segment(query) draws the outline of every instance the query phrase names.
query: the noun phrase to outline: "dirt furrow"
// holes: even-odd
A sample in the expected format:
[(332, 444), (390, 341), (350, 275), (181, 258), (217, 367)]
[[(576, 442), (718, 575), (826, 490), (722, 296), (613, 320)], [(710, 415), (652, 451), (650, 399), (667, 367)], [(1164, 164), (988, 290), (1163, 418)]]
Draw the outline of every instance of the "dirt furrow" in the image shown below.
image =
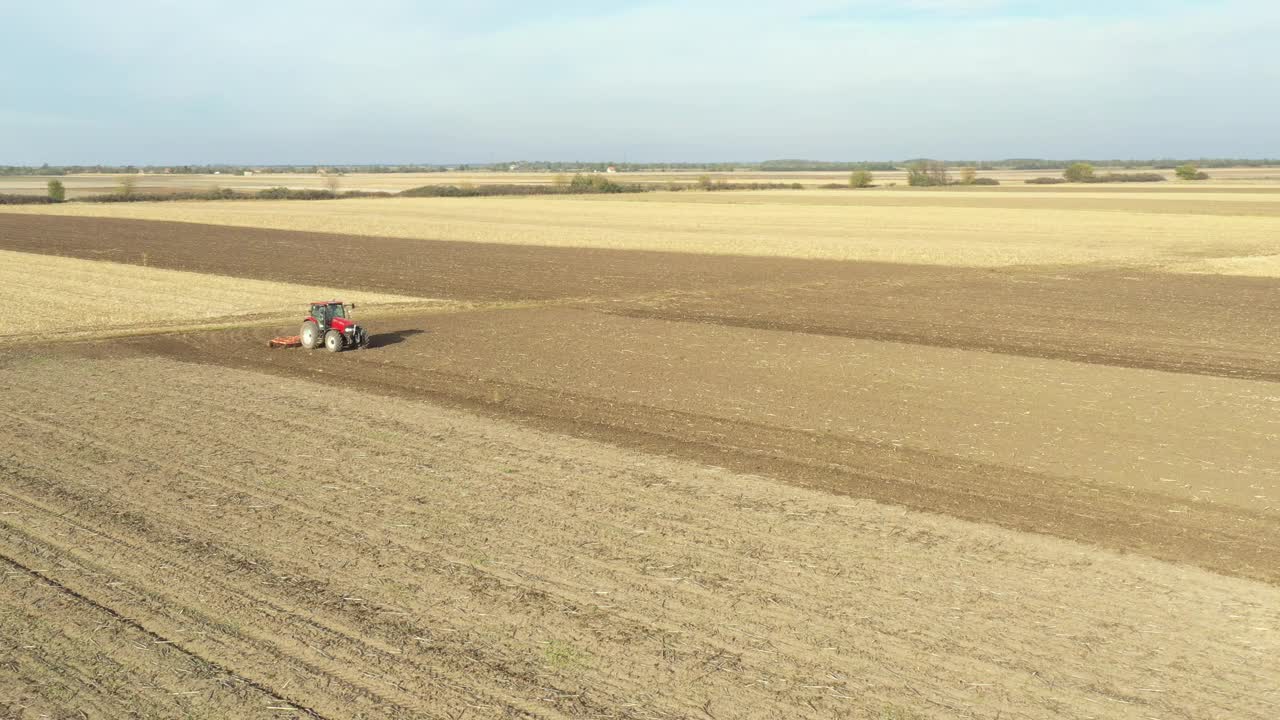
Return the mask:
[[(24, 508), (25, 524), (54, 523), (34, 536), (10, 527), (9, 542), (49, 560), (57, 558), (81, 576), (108, 578), (136, 603), (145, 596), (158, 622), (175, 623), (172, 607), (189, 623), (199, 624), (222, 655), (251, 675), (267, 672), (277, 685), (283, 680), (303, 686), (322, 681), (327, 692), (346, 699), (325, 712), (339, 712), (366, 703), (377, 717), (410, 717), (422, 712), (424, 696), (443, 709), (459, 712), (467, 706), (506, 707), (508, 713), (521, 714), (511, 702), (484, 695), (483, 687), (501, 687), (512, 680), (505, 671), (493, 682), (476, 684), (481, 666), (467, 658), (465, 650), (436, 642), (407, 642), (405, 638), (431, 636), (430, 629), (399, 620), (405, 613), (359, 599), (356, 590), (301, 574), (300, 568), (268, 551), (248, 557), (218, 542), (218, 532), (206, 529), (189, 513), (184, 524), (160, 502), (148, 503), (147, 515), (165, 518), (164, 526), (181, 526), (181, 535), (173, 536), (139, 516), (139, 510), (98, 498), (92, 502), (65, 488), (37, 487), (10, 471), (16, 485), (62, 501), (58, 509), (44, 508), (8, 491), (2, 496)], [(157, 572), (198, 597), (230, 600), (202, 610), (149, 584)], [(94, 507), (97, 515), (114, 521), (83, 528), (79, 536), (91, 535), (91, 543), (50, 540), (76, 535), (64, 528), (70, 519), (82, 516), (84, 507)], [(406, 695), (399, 689), (409, 679), (428, 680), (425, 691)], [(440, 694), (442, 686), (466, 697), (464, 703)], [(266, 637), (290, 638), (279, 647), (263, 641)], [(275, 656), (275, 665), (262, 663), (261, 655)], [(260, 629), (240, 632), (241, 625)]]
[[(272, 552), (275, 542), (260, 548), (252, 569), (240, 550), (225, 558), (217, 550), (218, 537), (227, 530), (220, 510), (203, 510), (211, 505), (191, 503), (202, 482), (205, 488), (222, 484), (210, 474), (188, 472), (159, 458), (148, 458), (145, 473), (169, 478), (162, 488), (149, 492), (146, 515), (166, 517), (173, 523), (183, 514), (181, 538), (171, 538), (139, 516), (140, 509), (118, 507), (108, 498), (77, 497), (67, 482), (30, 489), (41, 496), (57, 495), (57, 515), (64, 519), (81, 515), (81, 508), (92, 507), (95, 516), (110, 518), (132, 517), (128, 524), (116, 527), (97, 525), (91, 531), (97, 541), (123, 536), (132, 538), (125, 549), (140, 571), (119, 576), (142, 585), (150, 567), (186, 568), (186, 588), (209, 586), (201, 595), (240, 594), (257, 597), (256, 624), (270, 624), (276, 615), (293, 618), (290, 625), (276, 629), (302, 639), (301, 653), (316, 673), (345, 674), (328, 656), (370, 663), (370, 653), (403, 653), (386, 645), (392, 636), (432, 636), (428, 628), (396, 621), (396, 617), (430, 609), (399, 601), (388, 616), (357, 598), (354, 603), (345, 602), (360, 593), (357, 589), (295, 583), (279, 584), (277, 578), (299, 576), (300, 570)], [(528, 612), (531, 604), (543, 604), (546, 615), (570, 607), (587, 621), (599, 645), (606, 646), (650, 634), (679, 632), (654, 628), (652, 622), (642, 623), (615, 612), (606, 621), (593, 622), (592, 594), (553, 576), (527, 578), (495, 568), (479, 568), (466, 561), (439, 555), (438, 548), (401, 544), (403, 532), (391, 529), (390, 538), (373, 540), (355, 526), (311, 511), (293, 519), (298, 504), (284, 499), (271, 512), (272, 522), (297, 526), (293, 539), (315, 549), (337, 539), (378, 559), (378, 578), (415, 577), (415, 586), (456, 586), (481, 588), (500, 605), (483, 610), (512, 612), (520, 609), (501, 602), (508, 595)], [(474, 638), (465, 633), (463, 641), (434, 641), (417, 649), (443, 651), (429, 672), (435, 676), (453, 663), (448, 658), (464, 658)], [(18, 437), (10, 448), (25, 458), (44, 461), (38, 447), (25, 445)], [(408, 667), (391, 670), (382, 668), (391, 675), (403, 675), (402, 680), (425, 675), (429, 669)], [(112, 482), (122, 489), (128, 480), (100, 470), (96, 482)], [(69, 435), (103, 450), (109, 444), (72, 431)], [(505, 677), (512, 663), (487, 663)], [(475, 683), (476, 666), (458, 668)], [(182, 557), (194, 550), (201, 552), (198, 560), (183, 563)], [(16, 485), (26, 486), (19, 472), (9, 468)], [(111, 390), (98, 400), (112, 407)], [(324, 645), (323, 658), (306, 650)], [(208, 586), (212, 577), (225, 577), (228, 581)], [(162, 398), (150, 408), (163, 411), (165, 403)], [(105, 424), (93, 418), (85, 426), (100, 427)], [(414, 557), (416, 561), (407, 565), (398, 560), (403, 557)], [(313, 626), (320, 618), (329, 618), (325, 627)], [(395, 658), (402, 665), (413, 663), (407, 658)], [(119, 457), (106, 460), (109, 465), (121, 462)], [(248, 502), (261, 502), (261, 497), (248, 497)], [(221, 572), (210, 576), (211, 569), (221, 567)], [(164, 431), (157, 428), (152, 436), (159, 437)], [(433, 564), (447, 569), (446, 573), (434, 569)], [(407, 514), (403, 519), (414, 523), (415, 518)], [(271, 611), (262, 615), (264, 602)], [(75, 406), (73, 397), (63, 406)], [(522, 586), (517, 593), (506, 588)], [(455, 673), (451, 684), (460, 684)], [(159, 423), (168, 418), (161, 411)], [(521, 682), (508, 676), (505, 682)]]
[[(298, 714), (320, 720), (325, 718), (304, 704), (284, 699), (281, 694), (239, 675), (182, 646), (179, 641), (161, 636), (134, 620), (56, 581), (45, 572), (29, 567), (6, 555), (0, 555), (0, 561), (6, 568), (1, 607), (5, 612), (3, 627), (27, 634), (42, 634), (43, 646), (23, 645), (12, 648), (15, 664), (36, 661), (41, 667), (26, 677), (34, 684), (49, 682), (49, 677), (74, 676), (63, 681), (62, 697), (84, 710), (89, 702), (100, 706), (103, 715), (116, 715), (123, 695), (129, 694), (155, 714), (178, 713), (216, 718), (236, 706), (245, 713), (276, 708), (296, 710)], [(199, 690), (182, 690), (170, 675), (205, 681)], [(141, 683), (137, 674), (146, 672), (152, 679), (165, 678), (167, 688)], [(45, 701), (60, 696), (45, 689), (31, 693), (33, 698)], [(39, 616), (27, 615), (25, 607), (41, 608)], [(111, 649), (87, 651), (86, 644), (99, 648), (109, 643)], [(92, 631), (85, 632), (88, 622), (95, 623)], [(43, 657), (34, 657), (28, 650), (38, 651)], [(67, 707), (53, 707), (47, 709), (61, 711)], [(99, 630), (110, 630), (98, 638)]]

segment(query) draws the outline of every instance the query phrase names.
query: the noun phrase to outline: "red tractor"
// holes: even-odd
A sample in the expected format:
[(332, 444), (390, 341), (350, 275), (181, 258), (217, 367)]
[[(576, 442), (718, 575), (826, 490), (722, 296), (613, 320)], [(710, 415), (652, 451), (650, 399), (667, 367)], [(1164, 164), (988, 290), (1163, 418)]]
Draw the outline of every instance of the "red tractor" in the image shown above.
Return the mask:
[(332, 301), (313, 302), (310, 307), (310, 314), (302, 324), (299, 337), (302, 348), (315, 349), (322, 343), (327, 350), (334, 353), (347, 348), (362, 348), (368, 345), (368, 337), (366, 331), (352, 319), (349, 311), (355, 309), (355, 304), (347, 305), (340, 301)]

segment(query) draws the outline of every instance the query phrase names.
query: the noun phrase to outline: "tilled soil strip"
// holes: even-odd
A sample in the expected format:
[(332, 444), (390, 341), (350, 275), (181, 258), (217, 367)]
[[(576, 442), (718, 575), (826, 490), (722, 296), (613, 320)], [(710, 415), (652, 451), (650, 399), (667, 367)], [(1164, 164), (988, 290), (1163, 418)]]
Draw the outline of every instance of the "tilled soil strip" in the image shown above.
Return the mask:
[[(912, 343), (1181, 372), (1272, 380), (1280, 379), (1280, 331), (1273, 319), (1280, 314), (1280, 280), (1087, 268), (1008, 268), (996, 270), (874, 263), (526, 246), (356, 236), (165, 222), (0, 213), (0, 248), (250, 278), (314, 284), (467, 302), (574, 301), (619, 314)], [(337, 258), (341, 272), (315, 258)]]

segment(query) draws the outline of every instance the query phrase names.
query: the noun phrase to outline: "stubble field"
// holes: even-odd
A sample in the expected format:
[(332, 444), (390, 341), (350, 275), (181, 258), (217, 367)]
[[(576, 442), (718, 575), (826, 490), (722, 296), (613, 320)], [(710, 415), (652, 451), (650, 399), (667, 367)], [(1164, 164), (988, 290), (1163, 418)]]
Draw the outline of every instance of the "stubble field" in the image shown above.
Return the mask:
[[(304, 210), (294, 201), (268, 201), (83, 204), (14, 207), (5, 211), (49, 215), (154, 220), (396, 238), (443, 239), (482, 243), (885, 262), (971, 267), (1061, 264), (1197, 269), (1205, 262), (1224, 259), (1273, 267), (1280, 252), (1280, 193), (1195, 193), (1180, 199), (1174, 190), (1159, 199), (1129, 193), (1077, 199), (1075, 192), (973, 193), (810, 191), (760, 191), (715, 193), (651, 193), (629, 196), (575, 196), (496, 198), (380, 198), (313, 202)], [(1169, 213), (1168, 203), (1176, 203), (1183, 212)]]
[[(187, 320), (258, 282), (252, 322), (220, 319), (220, 329), (161, 332), (141, 316), (128, 337), (5, 345), (0, 362), (7, 385), (0, 456), (0, 625), (7, 671), (0, 680), (0, 711), (19, 717), (463, 717), (1271, 718), (1280, 706), (1280, 463), (1280, 341), (1276, 279), (1221, 272), (1280, 252), (1270, 194), (1170, 190), (1166, 192), (831, 194), (798, 192), (421, 201), (167, 204), (92, 207), (110, 218), (0, 211), (0, 248), (15, 277), (43, 275), (63, 318), (127, 291), (181, 297), (154, 272), (227, 295), (169, 308)], [(373, 346), (342, 355), (266, 349), (317, 290), (403, 302), (362, 312)], [(343, 273), (313, 259), (328, 254), (347, 260)]]

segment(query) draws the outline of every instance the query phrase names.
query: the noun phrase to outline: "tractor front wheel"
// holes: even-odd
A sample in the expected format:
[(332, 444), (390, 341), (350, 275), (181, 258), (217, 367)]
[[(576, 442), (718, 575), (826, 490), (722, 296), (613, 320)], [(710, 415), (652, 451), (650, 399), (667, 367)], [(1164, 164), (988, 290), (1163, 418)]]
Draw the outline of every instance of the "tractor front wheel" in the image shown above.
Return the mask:
[(309, 350), (318, 347), (319, 343), (319, 330), (315, 322), (307, 321), (302, 324), (300, 334), (299, 332), (302, 347)]
[(343, 339), (341, 333), (335, 330), (330, 330), (325, 334), (324, 341), (325, 348), (329, 351), (335, 353), (343, 349)]

